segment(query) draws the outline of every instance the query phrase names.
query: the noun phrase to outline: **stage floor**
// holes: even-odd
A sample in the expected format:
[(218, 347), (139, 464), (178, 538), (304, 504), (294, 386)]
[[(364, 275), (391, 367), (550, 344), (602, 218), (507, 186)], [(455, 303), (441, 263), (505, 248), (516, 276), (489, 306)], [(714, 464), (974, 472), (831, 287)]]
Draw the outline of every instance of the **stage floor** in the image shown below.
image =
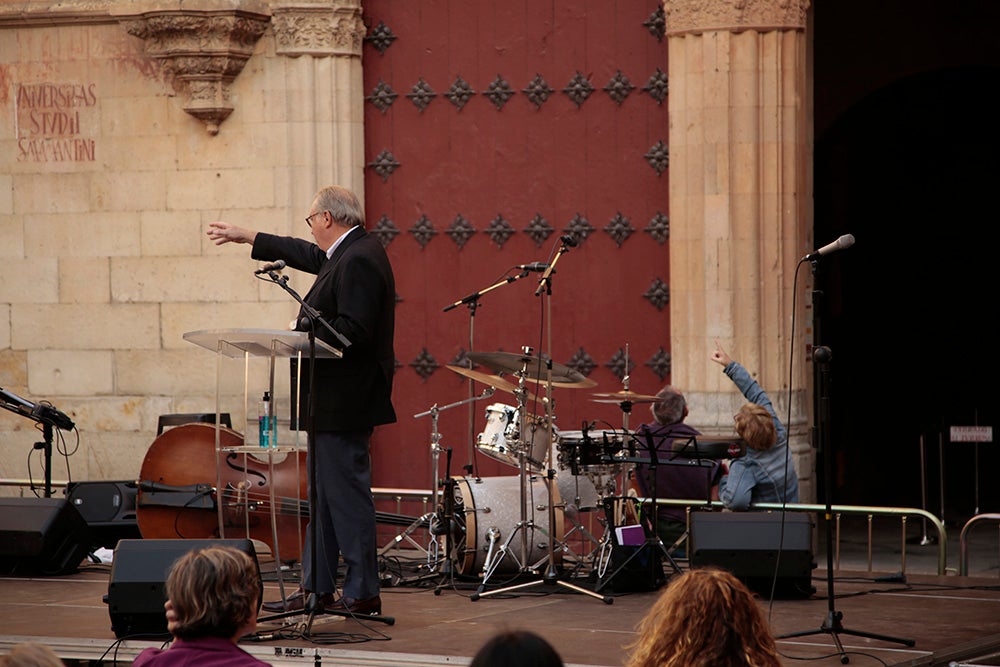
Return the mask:
[[(325, 615), (315, 617), (310, 626), (302, 616), (262, 623), (258, 630), (269, 634), (268, 640), (242, 644), (246, 650), (275, 665), (357, 665), (386, 666), (465, 665), (480, 645), (500, 629), (528, 629), (543, 635), (557, 648), (567, 665), (614, 667), (622, 666), (635, 626), (660, 592), (609, 593), (612, 604), (560, 584), (539, 580), (523, 589), (494, 596), (491, 592), (508, 583), (495, 574), (479, 600), (472, 599), (479, 585), (474, 579), (453, 587), (443, 575), (433, 574), (424, 582), (408, 581), (383, 589), (383, 608), (394, 624), (355, 620)], [(995, 576), (958, 577), (919, 573), (921, 558), (911, 555), (907, 572), (837, 569), (832, 603), (827, 599), (828, 583), (823, 566), (812, 572), (816, 593), (807, 599), (761, 600), (776, 634), (808, 633), (778, 641), (785, 664), (840, 665), (842, 656), (834, 640), (839, 639), (850, 663), (895, 665), (1000, 664), (999, 656), (975, 664), (976, 657), (997, 656), (1000, 651), (1000, 580)], [(109, 565), (88, 565), (75, 574), (49, 577), (0, 577), (0, 653), (17, 642), (33, 639), (52, 645), (64, 659), (127, 665), (138, 651), (160, 642), (140, 641), (117, 642), (105, 601), (111, 572)], [(266, 582), (265, 599), (277, 599), (279, 587), (273, 561), (259, 557)], [(827, 631), (835, 615), (842, 615), (841, 632)], [(596, 584), (580, 578), (573, 585), (593, 589)], [(281, 576), (283, 585), (295, 585), (293, 573)], [(878, 634), (890, 640), (858, 636), (855, 632)], [(892, 639), (914, 640), (911, 648)]]

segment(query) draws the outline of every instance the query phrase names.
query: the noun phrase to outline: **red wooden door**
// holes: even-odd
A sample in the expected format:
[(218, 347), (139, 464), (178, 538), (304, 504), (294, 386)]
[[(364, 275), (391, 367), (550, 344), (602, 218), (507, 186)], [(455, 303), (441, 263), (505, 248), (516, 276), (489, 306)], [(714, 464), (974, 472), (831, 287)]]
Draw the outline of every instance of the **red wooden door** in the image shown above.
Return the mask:
[[(400, 422), (377, 430), (374, 441), (375, 486), (430, 489), (434, 418), (425, 412), (436, 412), (440, 448), (453, 450), (450, 474), (459, 476), (467, 463), (483, 476), (517, 474), (517, 469), (485, 455), (475, 446), (491, 404), (517, 405), (508, 391), (452, 408), (447, 406), (479, 395), (486, 387), (446, 368), (464, 364), (469, 351), (520, 353), (525, 346), (597, 382), (591, 388), (557, 388), (553, 391), (555, 424), (559, 430), (580, 430), (584, 422), (605, 429), (622, 429), (624, 417), (619, 406), (595, 402), (594, 394), (622, 391), (627, 349), (630, 390), (651, 395), (669, 380), (667, 90), (663, 14), (658, 0), (524, 0), (520, 1), (365, 0), (364, 16), (368, 31), (364, 48), (366, 199), (368, 226), (385, 243), (396, 273), (398, 297), (394, 401)], [(551, 261), (566, 234), (578, 243), (559, 258), (548, 290), (537, 296), (541, 272), (519, 277), (516, 265)], [(648, 421), (648, 405), (635, 405), (631, 426)], [(486, 292), (470, 305), (444, 308), (478, 292)], [(533, 404), (526, 411), (544, 416), (543, 404)], [(491, 374), (497, 369), (477, 365), (475, 371)], [(444, 453), (437, 474), (446, 476)]]

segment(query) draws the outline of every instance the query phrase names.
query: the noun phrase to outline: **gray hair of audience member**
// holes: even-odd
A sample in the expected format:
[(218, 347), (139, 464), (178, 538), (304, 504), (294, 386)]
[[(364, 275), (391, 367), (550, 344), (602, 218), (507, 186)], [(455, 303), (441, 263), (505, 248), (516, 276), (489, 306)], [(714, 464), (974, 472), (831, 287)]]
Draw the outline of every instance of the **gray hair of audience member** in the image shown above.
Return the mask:
[(658, 424), (667, 425), (681, 422), (687, 415), (686, 400), (683, 394), (673, 386), (667, 385), (656, 394), (658, 400), (651, 404), (650, 408), (653, 418)]
[(483, 645), (472, 659), (469, 667), (563, 667), (564, 663), (556, 650), (544, 638), (530, 631), (515, 630), (498, 633)]
[(175, 636), (184, 639), (207, 637), (232, 638), (257, 614), (261, 583), (255, 560), (244, 551), (229, 546), (214, 546), (190, 551), (173, 563), (165, 585), (167, 595), (176, 614), (178, 624), (170, 630)]

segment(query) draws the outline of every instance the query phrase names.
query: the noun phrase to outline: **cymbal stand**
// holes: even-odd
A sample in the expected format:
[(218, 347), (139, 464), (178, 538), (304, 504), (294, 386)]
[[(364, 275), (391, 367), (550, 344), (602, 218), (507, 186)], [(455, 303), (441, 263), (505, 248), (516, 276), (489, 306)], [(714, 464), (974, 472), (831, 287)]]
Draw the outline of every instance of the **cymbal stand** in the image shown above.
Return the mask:
[[(553, 451), (553, 435), (552, 374), (551, 276), (559, 259), (569, 248), (568, 237), (564, 236), (561, 240), (561, 245), (539, 281), (535, 296), (545, 290), (546, 310), (547, 344), (550, 352), (546, 371), (546, 409), (549, 433), (549, 467), (545, 479), (548, 496), (547, 503), (549, 519), (547, 565), (543, 578), (490, 591), (483, 591), (485, 581), (471, 598), (474, 602), (480, 598), (542, 585), (557, 585), (595, 598), (607, 604), (613, 604), (613, 598), (599, 594), (560, 579), (554, 556), (555, 548), (553, 530), (555, 526), (555, 509), (553, 485), (556, 471), (551, 467), (555, 462)], [(526, 494), (526, 480), (524, 455), (522, 446), (520, 456), (521, 469), (522, 519), (526, 520), (525, 498)], [(522, 538), (522, 554), (526, 553), (528, 543)], [(519, 401), (523, 403), (523, 397), (519, 395)], [(523, 374), (520, 379), (523, 387)]]
[[(439, 491), (442, 483), (438, 478), (439, 470), (439, 456), (442, 449), (440, 445), (441, 435), (438, 430), (439, 412), (479, 400), (492, 397), (496, 388), (490, 387), (483, 390), (481, 395), (458, 401), (439, 408), (436, 403), (429, 410), (414, 415), (415, 419), (427, 416), (432, 416), (431, 451), (431, 485), (434, 511), (426, 513), (411, 523), (408, 527), (398, 534), (379, 551), (378, 555), (382, 557), (405, 540), (420, 551), (427, 557), (429, 570), (433, 571), (441, 559), (436, 557), (430, 548), (425, 549), (409, 536), (420, 528), (429, 527), (439, 508), (442, 495)], [(452, 554), (446, 553), (443, 560), (443, 567), (448, 567), (448, 560)], [(436, 543), (432, 537), (432, 544)]]
[[(498, 288), (528, 276), (529, 270), (523, 270), (516, 275), (506, 277), (481, 290), (474, 292), (443, 308), (443, 312), (447, 312), (461, 305), (466, 305), (469, 310), (469, 352), (474, 351), (474, 325), (476, 313), (479, 303), (479, 299), (485, 294)], [(469, 440), (470, 446), (469, 459), (472, 460), (475, 452), (475, 414), (470, 405), (469, 418)], [(470, 379), (468, 383), (470, 400), (472, 400), (474, 382)], [(473, 365), (470, 360), (468, 368), (472, 369)]]

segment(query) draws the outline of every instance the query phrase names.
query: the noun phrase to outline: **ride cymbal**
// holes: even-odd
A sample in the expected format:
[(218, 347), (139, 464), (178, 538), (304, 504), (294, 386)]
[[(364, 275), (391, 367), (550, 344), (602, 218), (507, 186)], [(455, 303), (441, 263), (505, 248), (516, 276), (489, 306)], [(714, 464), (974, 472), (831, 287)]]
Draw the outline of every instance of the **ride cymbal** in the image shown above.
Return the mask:
[(451, 365), (445, 365), (448, 369), (463, 376), (473, 380), (493, 387), (500, 390), (513, 393), (518, 389), (518, 385), (509, 382), (501, 377), (484, 373), (463, 367)]
[(599, 393), (593, 394), (592, 402), (607, 403), (633, 403), (649, 403), (656, 402), (660, 400), (657, 396), (640, 394), (630, 391), (621, 391), (612, 393)]
[[(537, 382), (546, 382), (548, 378), (548, 372), (547, 361), (539, 357), (531, 355), (521, 355), (504, 352), (470, 352), (466, 356), (475, 363), (485, 366), (498, 373), (517, 373), (523, 371), (525, 379), (529, 379)], [(576, 387), (581, 388), (596, 386), (596, 383), (577, 371), (564, 365), (551, 362), (553, 385), (568, 388)]]

